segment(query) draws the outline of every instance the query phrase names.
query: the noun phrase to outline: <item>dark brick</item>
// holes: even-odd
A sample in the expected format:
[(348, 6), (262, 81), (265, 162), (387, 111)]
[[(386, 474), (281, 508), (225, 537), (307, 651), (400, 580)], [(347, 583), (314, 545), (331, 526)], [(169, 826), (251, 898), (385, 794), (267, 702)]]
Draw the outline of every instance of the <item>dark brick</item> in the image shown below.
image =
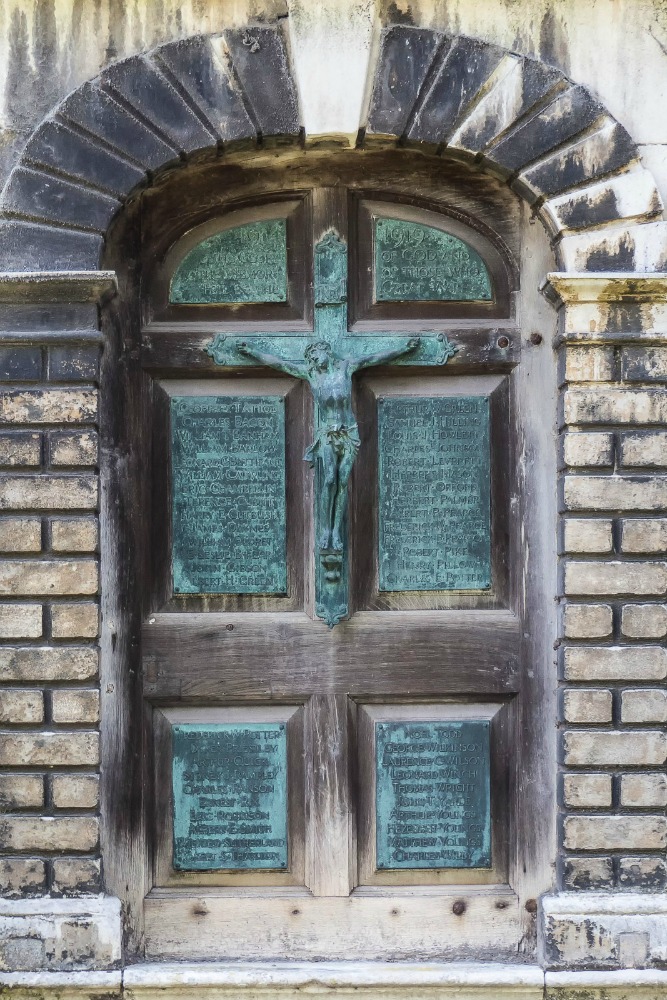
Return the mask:
[(177, 151), (146, 128), (140, 121), (100, 88), (98, 84), (86, 83), (63, 102), (58, 109), (58, 113), (65, 116), (83, 127), (140, 163), (146, 168), (154, 170), (177, 158)]
[(409, 118), (436, 53), (445, 40), (442, 34), (430, 30), (400, 25), (393, 25), (383, 31), (380, 55), (376, 71), (366, 132), (399, 136), (404, 133)]
[(667, 382), (667, 366), (665, 365), (664, 350), (660, 348), (656, 349), (649, 346), (625, 346), (622, 351), (621, 368), (621, 376), (624, 381), (633, 382), (641, 382), (662, 383)]
[(257, 27), (224, 31), (224, 37), (231, 55), (234, 69), (249, 101), (260, 131), (264, 136), (296, 136), (300, 130), (296, 92), (292, 78), (285, 45), (280, 31), (274, 27)]
[(638, 159), (639, 154), (636, 146), (624, 128), (617, 123), (610, 136), (605, 134), (602, 150), (598, 147), (593, 155), (588, 156), (586, 147), (592, 148), (596, 136), (590, 136), (583, 140), (563, 149), (544, 162), (528, 170), (521, 175), (516, 186), (518, 192), (532, 202), (539, 197), (550, 197), (568, 190), (570, 188), (618, 170)]
[(126, 100), (159, 129), (178, 150), (189, 153), (215, 144), (215, 138), (204, 126), (188, 105), (149, 59), (143, 56), (134, 56), (107, 69), (101, 76), (103, 84), (111, 86)]
[(423, 141), (437, 144), (445, 141), (456, 125), (463, 112), (504, 56), (504, 50), (475, 39), (459, 37), (445, 56), (442, 64), (416, 113), (414, 121), (408, 132), (408, 137), (414, 141)]
[(620, 858), (618, 886), (623, 889), (646, 891), (664, 891), (667, 887), (667, 862), (661, 857), (638, 856)]
[(83, 347), (53, 347), (49, 349), (48, 378), (53, 381), (94, 381), (98, 379), (99, 369), (100, 348), (96, 346), (87, 346)]
[(55, 270), (88, 270), (97, 268), (103, 241), (99, 234), (86, 233), (15, 220), (0, 220), (0, 269), (10, 271)]
[(120, 207), (120, 202), (116, 199), (35, 170), (18, 167), (12, 173), (4, 193), (3, 209), (32, 217), (40, 217), (47, 221), (78, 225), (104, 233), (111, 219)]
[(591, 890), (610, 889), (613, 885), (613, 864), (611, 858), (595, 857), (591, 858), (581, 857), (569, 857), (565, 859), (563, 871), (563, 884), (566, 889), (583, 891)]
[(573, 86), (559, 95), (542, 110), (517, 127), (487, 153), (488, 159), (507, 173), (518, 171), (527, 164), (546, 155), (552, 150), (579, 134), (604, 115), (604, 110), (582, 86)]
[(122, 196), (144, 180), (144, 172), (139, 168), (128, 163), (91, 141), (84, 138), (61, 123), (54, 121), (47, 121), (33, 134), (24, 151), (23, 157), (40, 164), (56, 168), (73, 177), (82, 179)]
[(0, 349), (0, 380), (7, 381), (36, 381), (41, 378), (42, 370), (42, 353), (40, 348), (30, 348), (9, 347)]
[(221, 139), (228, 142), (256, 137), (256, 130), (244, 106), (238, 90), (234, 88), (220, 61), (214, 57), (209, 38), (198, 36), (166, 45), (158, 49), (154, 56), (156, 62), (165, 64), (203, 113)]
[(77, 332), (89, 334), (98, 330), (99, 324), (97, 308), (94, 304), (66, 304), (41, 305), (31, 304), (3, 304), (0, 310), (0, 333), (19, 333), (43, 335), (45, 331), (50, 334)]

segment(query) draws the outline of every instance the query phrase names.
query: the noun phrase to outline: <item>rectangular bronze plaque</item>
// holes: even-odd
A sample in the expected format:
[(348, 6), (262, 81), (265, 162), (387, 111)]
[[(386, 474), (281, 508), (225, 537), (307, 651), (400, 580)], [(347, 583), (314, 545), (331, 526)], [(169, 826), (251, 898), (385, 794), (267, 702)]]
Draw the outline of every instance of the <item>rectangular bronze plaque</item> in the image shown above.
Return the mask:
[(172, 778), (174, 811), (173, 866), (177, 870), (240, 869), (286, 869), (288, 865), (287, 802), (287, 744), (285, 723), (221, 723), (217, 724), (178, 724), (172, 728)]
[(422, 869), (491, 867), (489, 721), (429, 721), (425, 722), (379, 722), (375, 724), (376, 754), (376, 850), (378, 869)]
[(379, 399), (379, 576), (381, 591), (460, 590), (487, 590), (491, 583), (490, 540), (490, 485), (489, 400), (482, 396), (439, 396), (435, 397), (387, 397)]
[(284, 398), (276, 396), (177, 396), (171, 400), (173, 571), (174, 594), (227, 593), (255, 593), (278, 594), (286, 593), (285, 426)]

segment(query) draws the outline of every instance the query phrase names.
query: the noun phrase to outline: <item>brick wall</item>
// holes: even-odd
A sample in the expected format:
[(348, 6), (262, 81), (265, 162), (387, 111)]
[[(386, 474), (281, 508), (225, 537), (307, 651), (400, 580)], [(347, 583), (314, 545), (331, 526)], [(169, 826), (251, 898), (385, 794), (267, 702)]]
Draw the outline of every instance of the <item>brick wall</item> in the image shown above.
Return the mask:
[(562, 463), (560, 544), (562, 573), (561, 724), (562, 886), (567, 889), (663, 890), (667, 882), (667, 864), (663, 853), (667, 842), (667, 779), (664, 768), (667, 757), (667, 650), (664, 643), (667, 632), (667, 519), (662, 515), (667, 505), (667, 430), (667, 349), (650, 342), (637, 347), (638, 335), (621, 334), (610, 322), (606, 305), (590, 326), (597, 344), (575, 342), (587, 338), (576, 330), (577, 307), (573, 308), (561, 353), (562, 407)]
[(98, 494), (97, 384), (100, 352), (95, 305), (68, 306), (42, 303), (3, 305), (0, 326), (0, 650), (0, 894), (11, 896), (51, 893), (59, 896), (101, 890), (98, 805), (99, 721), (98, 659), (99, 577), (97, 504)]

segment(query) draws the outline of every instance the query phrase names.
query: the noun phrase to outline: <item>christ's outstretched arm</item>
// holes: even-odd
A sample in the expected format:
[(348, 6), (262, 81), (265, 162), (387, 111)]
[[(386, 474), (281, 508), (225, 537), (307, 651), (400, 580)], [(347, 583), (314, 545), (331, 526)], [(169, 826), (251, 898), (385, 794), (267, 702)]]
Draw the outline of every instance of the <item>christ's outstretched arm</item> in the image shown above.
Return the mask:
[(308, 370), (306, 364), (302, 362), (293, 361), (256, 349), (242, 340), (241, 342), (237, 342), (236, 347), (239, 353), (253, 358), (263, 364), (298, 378), (307, 380), (308, 376)]
[(410, 339), (405, 346), (388, 350), (367, 356), (352, 362), (351, 367), (355, 370), (376, 366), (389, 362), (398, 358), (417, 349), (420, 343), (420, 338), (416, 337)]

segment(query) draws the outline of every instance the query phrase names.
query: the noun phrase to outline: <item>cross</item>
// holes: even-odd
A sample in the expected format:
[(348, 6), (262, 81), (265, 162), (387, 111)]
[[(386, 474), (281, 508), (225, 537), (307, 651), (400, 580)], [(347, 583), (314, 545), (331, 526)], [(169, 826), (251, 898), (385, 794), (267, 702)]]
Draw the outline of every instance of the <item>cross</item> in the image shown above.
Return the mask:
[(270, 336), (254, 333), (234, 338), (218, 333), (206, 349), (217, 365), (234, 367), (257, 365), (272, 367), (309, 383), (315, 404), (315, 438), (303, 457), (315, 470), (315, 513), (317, 557), (315, 579), (317, 615), (331, 628), (349, 616), (348, 596), (347, 505), (349, 478), (361, 443), (352, 403), (352, 377), (359, 370), (383, 364), (429, 366), (446, 364), (459, 350), (442, 334), (406, 338), (380, 333), (361, 335), (349, 332), (347, 325), (347, 246), (334, 230), (330, 230), (314, 248), (314, 333), (307, 336), (286, 333)]

